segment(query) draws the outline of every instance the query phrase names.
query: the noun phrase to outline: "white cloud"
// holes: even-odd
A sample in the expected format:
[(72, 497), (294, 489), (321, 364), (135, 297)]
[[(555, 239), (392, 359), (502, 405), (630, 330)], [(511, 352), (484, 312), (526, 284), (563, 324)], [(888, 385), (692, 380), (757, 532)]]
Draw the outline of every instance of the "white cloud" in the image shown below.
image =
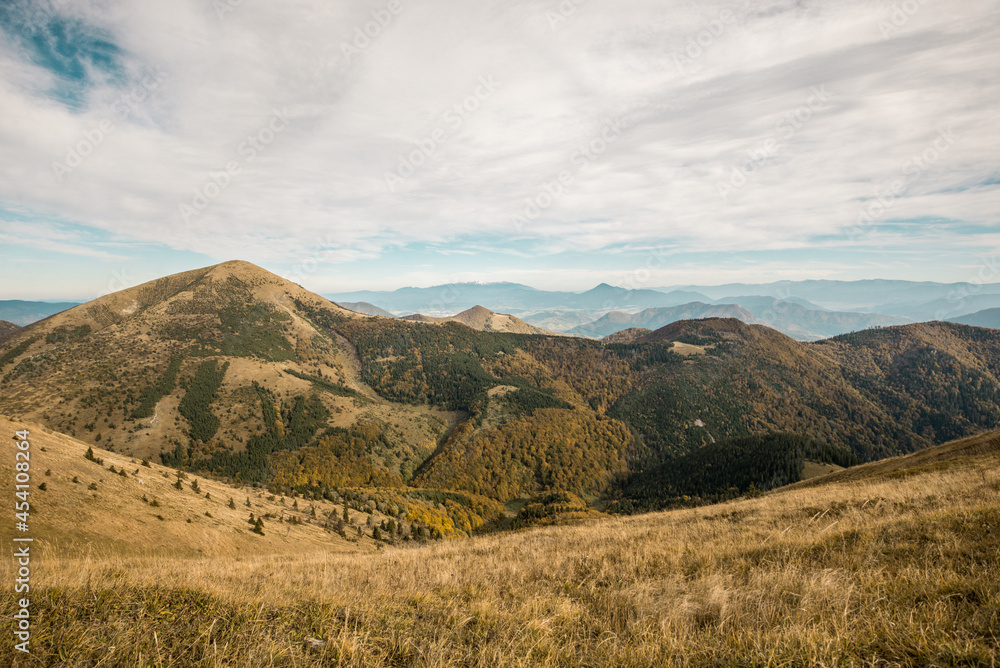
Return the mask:
[[(854, 226), (862, 203), (906, 172), (905, 161), (931, 147), (939, 128), (952, 128), (956, 139), (890, 209), (888, 217), (942, 217), (996, 230), (996, 187), (955, 191), (996, 176), (1000, 141), (995, 118), (1000, 104), (1000, 2), (927, 2), (895, 27), (892, 3), (771, 1), (759, 3), (638, 0), (582, 4), (553, 29), (549, 15), (559, 3), (400, 0), (402, 10), (350, 60), (342, 50), (388, 2), (243, 2), (220, 19), (209, 3), (187, 0), (165, 3), (81, 0), (62, 9), (105, 31), (125, 51), (126, 84), (95, 83), (82, 110), (70, 110), (45, 96), (53, 77), (12, 40), (0, 47), (0, 203), (213, 257), (273, 262), (299, 257), (372, 258), (383, 250), (417, 241), (448, 243), (479, 236), (536, 238), (536, 249), (595, 251), (607, 245), (660, 240), (695, 250), (791, 248)], [(564, 171), (572, 180), (532, 224), (516, 230), (509, 220)], [(387, 189), (384, 175), (441, 129), (430, 155), (394, 193)], [(115, 124), (78, 167), (59, 179), (51, 163), (66, 162), (67, 148), (86, 143), (103, 121)], [(179, 206), (192, 206), (229, 163), (238, 168), (203, 212), (183, 218)], [(141, 85), (151, 68), (165, 76), (122, 116), (113, 105)], [(593, 159), (580, 158), (579, 148), (601, 138), (610, 120), (622, 128)], [(248, 137), (265, 137), (276, 110), (289, 120), (249, 158)], [(483, 76), (498, 84), (473, 110), (454, 111), (474, 96)], [(755, 171), (723, 200), (718, 187), (752, 162)], [(790, 124), (820, 86), (831, 99)]]

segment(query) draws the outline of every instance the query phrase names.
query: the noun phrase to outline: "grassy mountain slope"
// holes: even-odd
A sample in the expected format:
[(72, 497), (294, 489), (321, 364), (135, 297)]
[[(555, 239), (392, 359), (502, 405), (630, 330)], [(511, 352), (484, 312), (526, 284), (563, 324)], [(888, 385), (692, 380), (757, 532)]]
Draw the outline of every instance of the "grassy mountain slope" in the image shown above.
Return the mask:
[(13, 335), (20, 331), (21, 327), (11, 322), (0, 320), (0, 341)]
[(106, 296), (36, 323), (4, 342), (0, 358), (0, 411), (37, 421), (101, 447), (179, 465), (200, 464), (242, 475), (245, 481), (263, 480), (270, 451), (315, 445), (326, 428), (349, 428), (358, 423), (378, 425), (386, 437), (373, 441), (366, 457), (393, 475), (405, 477), (433, 450), (440, 435), (450, 428), (456, 416), (440, 410), (392, 405), (378, 397), (359, 377), (353, 348), (329, 329), (331, 323), (363, 318), (249, 263), (230, 262), (171, 276)]
[[(228, 483), (214, 476), (184, 471), (100, 449), (32, 423), (0, 416), (0, 424), (13, 440), (16, 430), (29, 429), (31, 473), (31, 534), (37, 539), (70, 551), (105, 550), (121, 554), (167, 554), (191, 557), (198, 556), (235, 557), (244, 553), (265, 554), (315, 551), (320, 553), (369, 552), (386, 545), (426, 539), (466, 537), (488, 524), (501, 521), (503, 510), (499, 503), (478, 495), (412, 488), (352, 485), (350, 480), (329, 489), (308, 484), (296, 487), (294, 480), (283, 480), (286, 493), (272, 493), (262, 486)], [(0, 482), (13, 488), (13, 454), (0, 470)], [(263, 534), (255, 533), (249, 519), (250, 513), (263, 521)], [(385, 530), (391, 521), (395, 533)]]
[[(1000, 584), (995, 575), (1000, 566), (1000, 440), (995, 433), (976, 453), (944, 458), (937, 467), (912, 467), (901, 459), (892, 475), (855, 481), (819, 480), (810, 488), (786, 488), (758, 498), (699, 508), (587, 522), (579, 526), (542, 528), (376, 553), (326, 553), (275, 542), (289, 551), (189, 556), (188, 545), (206, 546), (194, 524), (179, 553), (150, 554), (116, 543), (103, 550), (66, 549), (83, 525), (67, 521), (67, 543), (38, 543), (32, 560), (32, 657), (15, 656), (12, 634), (0, 635), (0, 655), (14, 657), (13, 665), (162, 665), (531, 666), (888, 665), (994, 665), (1000, 657)], [(133, 523), (102, 512), (95, 521), (129, 531)], [(0, 613), (11, 616), (16, 609), (11, 587), (0, 596)], [(14, 581), (13, 560), (2, 560), (0, 577)], [(44, 513), (45, 499), (38, 491), (37, 512)], [(8, 484), (12, 465), (4, 462), (4, 484)]]

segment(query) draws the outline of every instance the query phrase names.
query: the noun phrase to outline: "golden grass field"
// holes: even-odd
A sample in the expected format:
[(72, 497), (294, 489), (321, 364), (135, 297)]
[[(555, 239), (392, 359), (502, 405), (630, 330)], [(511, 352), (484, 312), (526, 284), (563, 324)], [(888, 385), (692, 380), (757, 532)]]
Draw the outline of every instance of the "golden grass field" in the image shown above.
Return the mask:
[[(124, 502), (94, 505), (84, 519), (62, 509), (57, 532), (48, 528), (44, 492), (31, 492), (41, 522), (32, 567), (32, 654), (15, 653), (11, 633), (0, 634), (0, 663), (25, 666), (993, 666), (1000, 660), (1000, 432), (886, 462), (850, 469), (760, 497), (713, 506), (497, 534), (412, 547), (375, 550), (371, 541), (351, 543), (307, 524), (293, 540), (235, 534), (244, 509), (227, 526), (225, 513), (213, 530), (172, 519), (178, 524), (157, 541), (139, 530), (144, 507)], [(93, 464), (79, 457), (83, 445), (38, 433), (38, 442), (61, 468), (49, 480)], [(164, 507), (181, 516), (180, 501), (169, 484), (161, 491)], [(12, 588), (5, 584), (0, 606), (8, 620), (15, 610)], [(0, 489), (11, 489), (11, 449), (4, 456)], [(48, 486), (71, 506), (78, 491), (61, 484)], [(13, 582), (13, 560), (4, 558), (0, 578)], [(219, 482), (205, 481), (219, 499), (228, 495)], [(11, 521), (5, 521), (4, 541), (10, 546)], [(326, 642), (322, 647), (306, 647), (307, 637)]]

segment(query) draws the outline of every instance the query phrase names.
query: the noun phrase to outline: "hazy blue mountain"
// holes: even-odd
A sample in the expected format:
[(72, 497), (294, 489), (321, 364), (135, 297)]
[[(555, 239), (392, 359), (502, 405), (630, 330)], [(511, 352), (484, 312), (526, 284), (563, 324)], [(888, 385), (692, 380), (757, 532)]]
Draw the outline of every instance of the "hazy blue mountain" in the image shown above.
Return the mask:
[(612, 310), (666, 306), (674, 306), (699, 300), (710, 301), (705, 295), (688, 292), (664, 292), (648, 289), (630, 290), (603, 283), (583, 293), (538, 290), (518, 283), (458, 283), (424, 288), (409, 287), (389, 292), (366, 291), (323, 295), (338, 303), (347, 302), (367, 302), (397, 314), (416, 312), (434, 316), (449, 315), (480, 305), (492, 310), (515, 314), (519, 317), (529, 312), (560, 310), (585, 310), (603, 313)]
[(691, 303), (675, 307), (649, 309), (633, 314), (617, 311), (610, 312), (593, 322), (578, 326), (567, 331), (577, 334), (594, 337), (603, 337), (622, 330), (638, 327), (656, 329), (680, 320), (714, 317), (731, 317), (750, 324), (765, 324), (793, 338), (812, 341), (879, 326), (906, 324), (908, 320), (904, 318), (874, 314), (820, 310), (807, 308), (798, 303), (788, 302), (769, 297), (751, 296), (732, 297), (730, 303), (718, 304)]
[(336, 303), (346, 309), (366, 315), (379, 316), (392, 318), (395, 317), (392, 313), (367, 302), (347, 302), (341, 301)]
[(680, 320), (711, 318), (736, 318), (750, 325), (759, 322), (749, 311), (735, 304), (709, 304), (695, 302), (678, 306), (652, 308), (633, 314), (617, 311), (610, 312), (593, 322), (573, 328), (569, 333), (595, 338), (601, 338), (628, 329), (640, 328), (655, 330)]
[[(755, 284), (736, 284), (632, 290), (604, 283), (584, 292), (547, 291), (516, 283), (457, 283), (425, 288), (410, 287), (388, 292), (368, 291), (326, 295), (338, 303), (366, 302), (397, 315), (420, 313), (441, 318), (480, 305), (494, 311), (512, 314), (528, 323), (553, 331), (600, 336), (633, 326), (661, 326), (681, 317), (666, 311), (655, 316), (652, 324), (621, 315), (636, 315), (645, 310), (683, 307), (684, 317), (699, 317), (691, 304), (707, 306), (739, 305), (753, 316), (753, 322), (766, 323), (796, 339), (814, 340), (874, 327), (950, 318), (985, 309), (1000, 307), (1000, 284), (944, 283), (886, 280), (843, 281), (809, 280)], [(592, 325), (613, 312), (620, 312), (597, 325)]]
[(925, 321), (951, 319), (989, 309), (1000, 308), (1000, 294), (985, 292), (980, 290), (973, 294), (957, 292), (946, 297), (918, 304), (911, 303), (889, 304), (881, 305), (872, 309), (882, 313), (905, 316), (915, 321)]
[[(820, 280), (786, 281), (758, 284), (735, 283), (716, 286), (688, 285), (657, 288), (662, 291), (677, 290), (694, 290), (717, 300), (733, 295), (754, 295), (775, 297), (787, 301), (793, 298), (804, 299), (828, 309), (843, 311), (865, 310), (871, 312), (884, 312), (880, 309), (887, 304), (919, 306), (937, 300), (953, 300), (957, 295), (968, 294), (1000, 293), (1000, 283), (977, 285), (969, 282), (947, 283), (873, 279), (857, 281)], [(889, 315), (909, 315), (897, 312)]]
[(739, 305), (749, 311), (760, 322), (768, 325), (796, 339), (813, 341), (874, 327), (906, 324), (913, 321), (904, 317), (873, 313), (832, 311), (819, 308), (805, 300), (780, 300), (772, 297), (754, 296), (727, 297), (726, 302)]
[(951, 322), (973, 326), (1000, 329), (1000, 308), (991, 308), (980, 311), (960, 316), (949, 320)]
[(775, 303), (780, 302), (791, 304), (795, 304), (808, 310), (825, 311), (828, 309), (804, 299), (796, 297), (791, 297), (784, 300), (780, 300), (776, 297), (757, 295), (732, 295), (717, 299), (711, 300), (711, 303), (724, 304), (739, 304), (750, 310), (763, 308), (765, 309), (773, 307)]
[(78, 302), (49, 302), (14, 300), (0, 300), (0, 319), (22, 326), (27, 325), (78, 305)]
[(436, 316), (453, 314), (481, 304), (493, 310), (504, 309), (511, 311), (536, 310), (547, 308), (562, 301), (561, 297), (549, 297), (549, 295), (571, 295), (575, 293), (548, 293), (521, 284), (504, 282), (500, 283), (455, 283), (424, 288), (406, 287), (393, 291), (361, 291), (323, 295), (338, 303), (345, 302), (367, 302), (398, 315), (417, 312)]

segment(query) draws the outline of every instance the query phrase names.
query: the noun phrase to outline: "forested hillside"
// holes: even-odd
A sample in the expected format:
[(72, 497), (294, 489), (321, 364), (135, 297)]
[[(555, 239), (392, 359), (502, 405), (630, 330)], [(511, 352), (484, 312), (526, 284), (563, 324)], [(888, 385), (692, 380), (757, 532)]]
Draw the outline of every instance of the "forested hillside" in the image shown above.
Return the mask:
[(764, 434), (716, 442), (665, 462), (649, 470), (634, 473), (622, 484), (609, 508), (621, 512), (658, 510), (666, 507), (718, 502), (783, 486), (801, 480), (806, 461), (849, 467), (861, 462), (853, 453), (806, 437), (790, 434)]

